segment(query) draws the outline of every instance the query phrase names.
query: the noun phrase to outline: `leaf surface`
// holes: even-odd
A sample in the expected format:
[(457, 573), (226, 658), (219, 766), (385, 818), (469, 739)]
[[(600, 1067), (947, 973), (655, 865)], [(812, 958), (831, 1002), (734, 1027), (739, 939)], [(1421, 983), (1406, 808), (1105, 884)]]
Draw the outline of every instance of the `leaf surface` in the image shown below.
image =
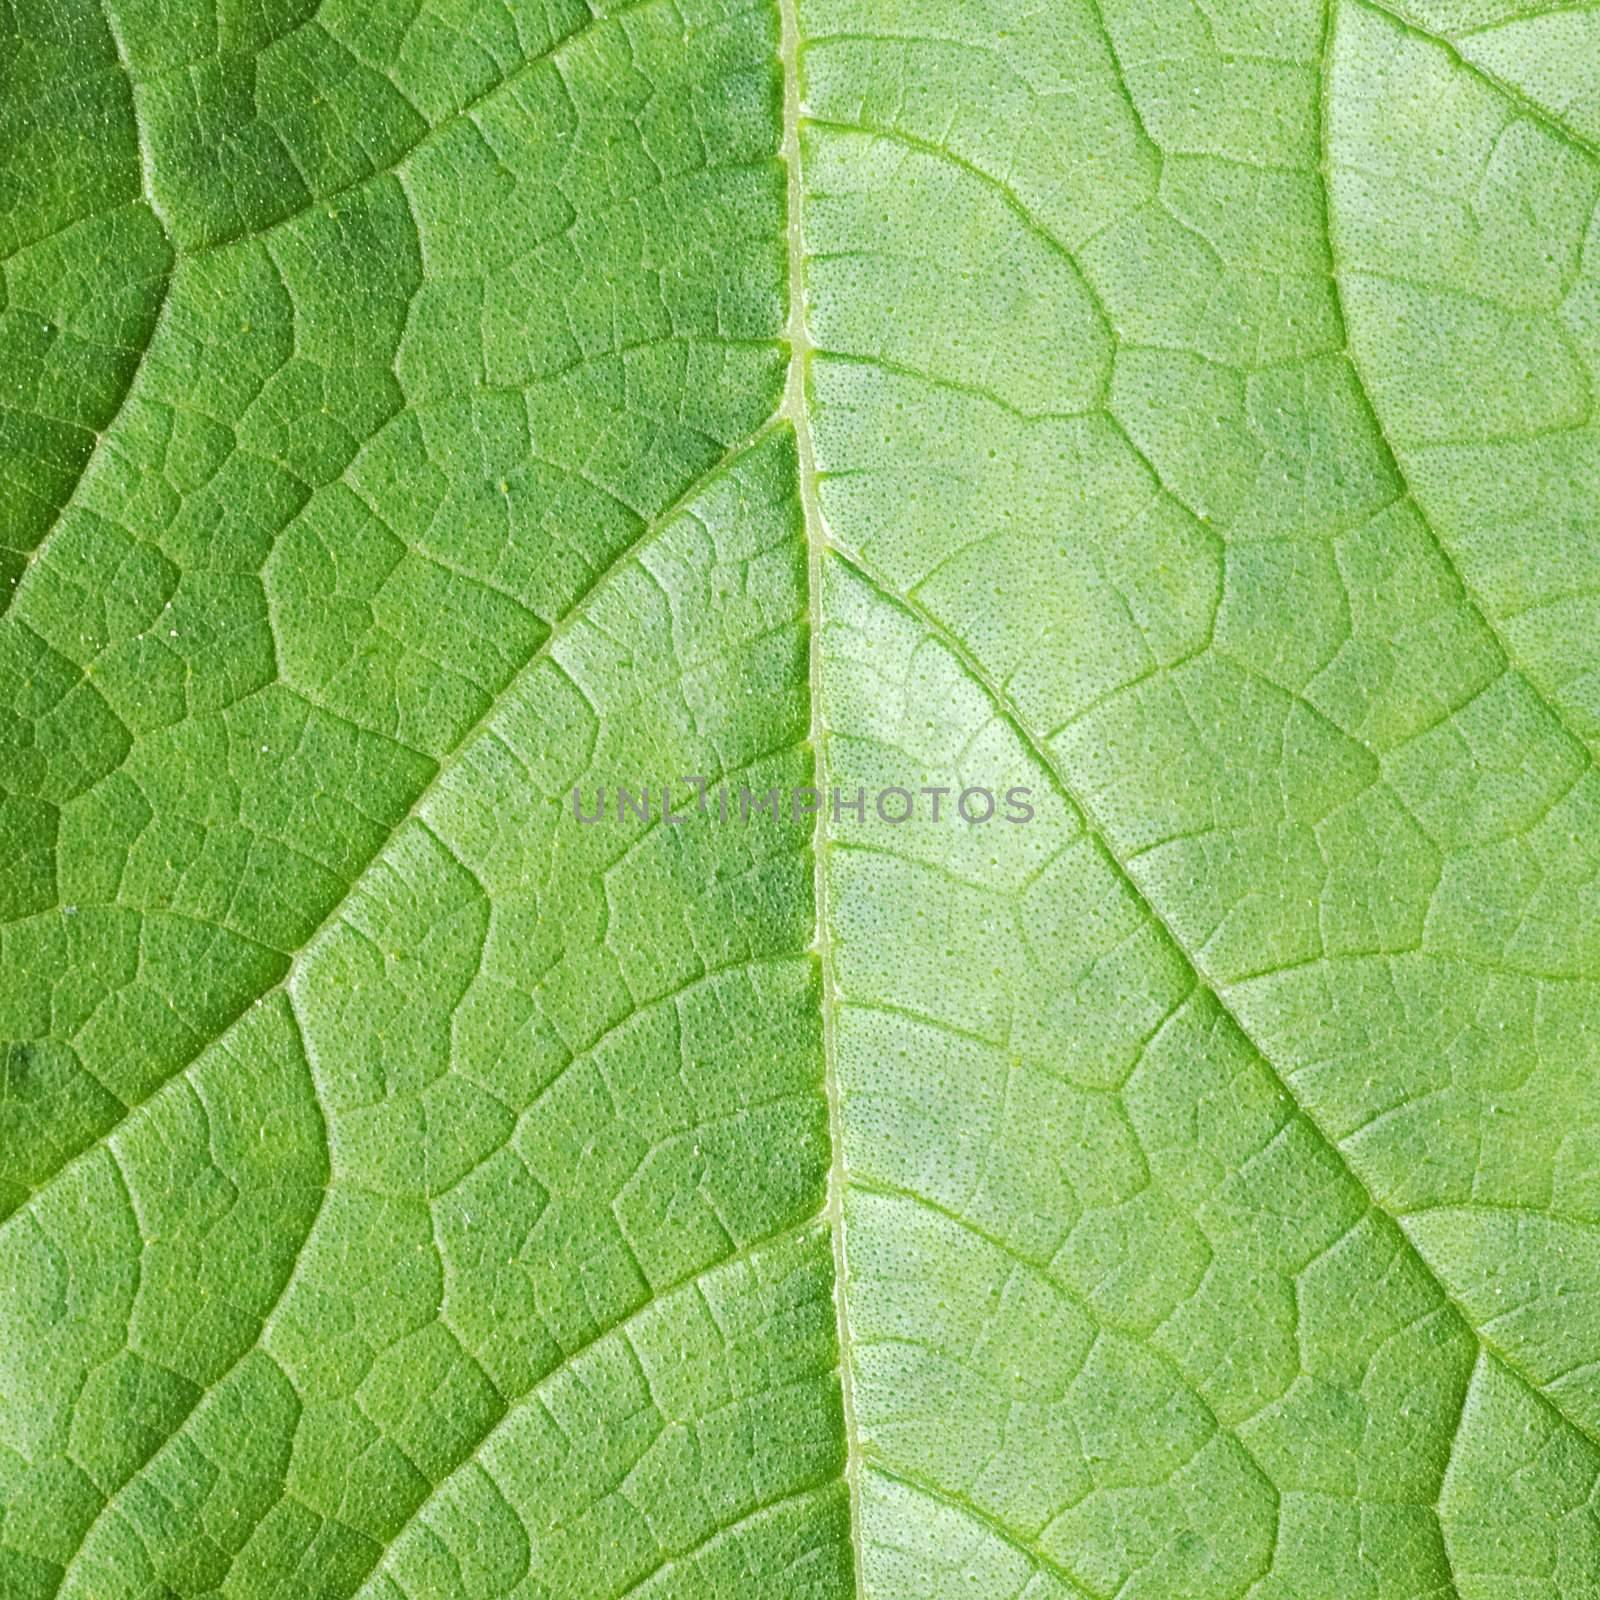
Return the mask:
[[(1600, 423), (1600, 10), (1486, 0), (1059, 0), (640, 0), (622, 5), (12, 0), (0, 41), (0, 1597), (927, 1600), (1583, 1600), (1600, 1594), (1600, 779)], [(689, 816), (576, 817), (571, 796), (667, 784)], [(1029, 790), (1032, 821), (961, 822), (957, 794)], [(821, 790), (819, 815), (738, 816), (739, 791)], [(872, 805), (890, 787), (920, 798), (906, 824)]]

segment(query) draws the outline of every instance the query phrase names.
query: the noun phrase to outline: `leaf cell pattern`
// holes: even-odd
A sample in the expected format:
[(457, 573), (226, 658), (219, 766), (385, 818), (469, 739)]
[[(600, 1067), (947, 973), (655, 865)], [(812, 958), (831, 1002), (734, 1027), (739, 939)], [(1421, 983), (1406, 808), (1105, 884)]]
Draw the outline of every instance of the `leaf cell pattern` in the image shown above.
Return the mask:
[[(1500, 0), (728, 0), (261, 0), (10, 0), (0, 14), (0, 1586), (4, 1599), (459, 1600), (1579, 1600), (1600, 1595), (1600, 495), (1600, 7)], [(1029, 826), (839, 817), (575, 823), (569, 793), (693, 775), (713, 786), (1031, 790)]]

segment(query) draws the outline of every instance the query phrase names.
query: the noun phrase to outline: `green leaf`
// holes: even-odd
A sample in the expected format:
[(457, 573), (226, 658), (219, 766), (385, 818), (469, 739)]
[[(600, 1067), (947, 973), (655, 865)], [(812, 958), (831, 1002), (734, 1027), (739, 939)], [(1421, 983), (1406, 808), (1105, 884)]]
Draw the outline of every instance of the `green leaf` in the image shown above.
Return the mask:
[[(7, 0), (0, 25), (0, 1598), (427, 1600), (1586, 1600), (1600, 1595), (1600, 238), (1600, 8), (1538, 0), (1086, 0), (256, 0)], [(1026, 789), (1032, 820), (962, 821), (957, 795)], [(820, 810), (738, 811), (772, 790), (822, 792)]]

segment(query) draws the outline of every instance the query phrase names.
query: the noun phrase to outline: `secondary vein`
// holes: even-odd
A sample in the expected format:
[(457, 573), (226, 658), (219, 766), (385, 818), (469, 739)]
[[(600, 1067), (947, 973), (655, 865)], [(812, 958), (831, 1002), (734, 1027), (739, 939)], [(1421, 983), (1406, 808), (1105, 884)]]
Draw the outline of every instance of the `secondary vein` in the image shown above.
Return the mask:
[(1513, 1375), (1560, 1421), (1598, 1447), (1600, 1435), (1560, 1406), (1530, 1372), (1482, 1331), (1402, 1226), (1398, 1216), (1384, 1204), (1338, 1142), (1304, 1104), (1261, 1040), (1250, 1030), (1227, 997), (1228, 986), (1207, 971), (1197, 954), (1191, 951), (1115, 845), (1109, 828), (1042, 737), (1033, 732), (1004, 688), (986, 670), (961, 638), (915, 597), (900, 593), (859, 551), (835, 547), (835, 558), (848, 564), (887, 601), (917, 621), (952, 656), (1039, 763), (1060, 796), (1080, 814), (1086, 830), (1139, 903), (1167, 945), (1194, 975), (1197, 983), (1279, 1087), (1296, 1114), (1328, 1150), (1363, 1197), (1370, 1213), (1392, 1229), (1433, 1285), (1441, 1300), (1485, 1353)]
[(186, 1076), (212, 1047), (228, 1035), (246, 1013), (280, 991), (291, 989), (304, 960), (342, 919), (361, 885), (365, 883), (403, 828), (420, 818), (461, 758), (500, 713), (514, 686), (525, 679), (587, 612), (592, 599), (625, 570), (654, 539), (742, 457), (761, 443), (784, 419), (780, 409), (734, 445), (691, 482), (667, 508), (643, 524), (637, 534), (594, 577), (496, 693), (492, 694), (480, 715), (438, 759), (431, 774), (413, 796), (404, 814), (388, 829), (382, 842), (356, 871), (316, 925), (285, 957), (284, 967), (275, 980), (246, 999), (215, 1031), (206, 1036), (144, 1096), (123, 1106), (116, 1119), (33, 1184), (30, 1193), (0, 1223), (0, 1232), (30, 1209), (40, 1195), (107, 1145), (119, 1127), (174, 1082)]

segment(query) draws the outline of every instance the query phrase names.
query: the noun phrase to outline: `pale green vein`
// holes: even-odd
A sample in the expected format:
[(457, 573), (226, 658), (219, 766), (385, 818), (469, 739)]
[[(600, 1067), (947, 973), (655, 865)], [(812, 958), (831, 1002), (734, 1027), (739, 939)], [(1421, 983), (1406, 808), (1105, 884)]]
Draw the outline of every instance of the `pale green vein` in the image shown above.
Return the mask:
[[(788, 339), (790, 356), (783, 406), (796, 438), (800, 504), (806, 552), (809, 611), (808, 672), (814, 785), (823, 795), (828, 794), (827, 729), (823, 696), (823, 554), (826, 538), (817, 487), (817, 469), (809, 416), (807, 385), (811, 344), (806, 313), (803, 214), (801, 40), (796, 0), (779, 0), (783, 101), (782, 156), (786, 166)], [(833, 966), (828, 885), (827, 806), (816, 813), (812, 840), (815, 949), (820, 972), (823, 1065), (831, 1150), (826, 1209), (834, 1256), (834, 1291), (853, 1564), (857, 1594), (865, 1597), (865, 1552), (861, 1522), (860, 1443), (852, 1374), (844, 1191), (847, 1180), (842, 1098), (837, 1059), (837, 985)]]
[(664, 1574), (693, 1561), (722, 1542), (784, 1510), (799, 1506), (821, 1498), (834, 1480), (828, 1479), (802, 1488), (760, 1505), (742, 1515), (734, 1521), (714, 1530), (690, 1548), (668, 1555), (646, 1574), (618, 1593), (613, 1600), (629, 1600)]
[[(145, 133), (138, 113), (137, 98), (121, 33), (110, 4), (105, 5), (103, 15), (128, 95), (129, 114), (141, 176), (141, 199), (161, 228), (169, 253), (167, 271), (162, 275), (149, 337), (138, 353), (112, 414), (98, 430), (82, 469), (67, 492), (50, 523), (25, 558), (24, 563), (8, 593), (0, 597), (0, 616), (4, 614), (18, 597), (73, 504), (80, 489), (124, 413), (149, 356), (161, 332), (178, 267), (173, 233), (155, 195), (152, 179), (153, 169)], [(67, 226), (75, 226), (83, 218), (75, 218)]]
[(304, 203), (257, 228), (207, 241), (185, 253), (189, 255), (201, 255), (270, 234), (317, 209), (393, 173), (417, 152), (462, 123), (470, 121), (474, 113), (537, 67), (556, 58), (595, 29), (631, 12), (666, 3), (670, 0), (637, 0), (607, 12), (595, 12), (574, 31), (561, 37), (543, 51), (522, 60), (503, 77), (432, 124), (380, 166), (326, 192), (311, 195)]
[[(856, 1176), (849, 1185), (856, 1192), (907, 1203), (941, 1219), (1002, 1255), (1005, 1259), (1044, 1282), (1077, 1307), (1099, 1328), (1108, 1326), (1095, 1314), (1092, 1304), (1080, 1291), (997, 1235), (949, 1207), (916, 1190), (874, 1178)], [(1209, 1421), (1213, 1435), (1233, 1441), (1273, 1501), (1273, 1536), (1256, 1581), (1271, 1572), (1281, 1531), (1282, 1494), (1253, 1451), (1236, 1429), (1225, 1426), (1208, 1400), (1158, 1347), (1141, 1339), (1149, 1351), (1164, 1365)], [(874, 1460), (884, 1460), (881, 1447), (874, 1450)]]
[(383, 1568), (410, 1528), (414, 1527), (460, 1473), (481, 1459), (486, 1449), (549, 1384), (610, 1338), (624, 1333), (663, 1299), (710, 1277), (749, 1262), (763, 1253), (805, 1240), (814, 1228), (819, 1231), (826, 1219), (821, 1213), (780, 1229), (651, 1292), (610, 1321), (544, 1373), (525, 1393), (515, 1397), (506, 1411), (483, 1436), (476, 1440), (418, 1503), (380, 1549), (363, 1577)]
[[(64, 1589), (74, 1567), (89, 1547), (96, 1528), (114, 1511), (127, 1488), (136, 1481), (177, 1436), (209, 1395), (214, 1394), (249, 1357), (262, 1348), (274, 1321), (298, 1277), (325, 1207), (329, 1186), (325, 1181), (318, 1194), (316, 1204), (275, 1294), (260, 1319), (258, 1334), (206, 1388), (197, 1386), (194, 1400), (182, 1416), (177, 1417), (121, 1482), (106, 1495), (61, 1572), (54, 1593)], [(300, 1049), (309, 1098), (318, 1115), (325, 1157), (324, 1180), (330, 1151), (327, 1119), (318, 1096), (303, 1027), (291, 1001), (286, 1000), (284, 1008)]]
[(37, 1198), (104, 1145), (126, 1118), (159, 1093), (167, 1083), (191, 1070), (201, 1055), (221, 1039), (245, 1012), (292, 982), (300, 961), (339, 920), (343, 911), (398, 833), (421, 812), (476, 737), (488, 728), (513, 688), (546, 657), (586, 613), (593, 599), (636, 559), (642, 550), (742, 458), (787, 421), (777, 412), (752, 433), (729, 448), (654, 519), (593, 579), (480, 715), (441, 758), (433, 774), (389, 832), (388, 837), (300, 945), (288, 954), (287, 966), (273, 985), (257, 994), (139, 1100), (127, 1105), (119, 1118), (32, 1187), (32, 1192), (0, 1225), (0, 1235), (13, 1219), (29, 1209)]
[[(1330, 280), (1343, 343), (1343, 353), (1353, 375), (1379, 447), (1406, 499), (1415, 510), (1466, 602), (1492, 638), (1507, 668), (1518, 674), (1591, 770), (1596, 766), (1595, 754), (1586, 740), (1576, 732), (1557, 703), (1522, 669), (1500, 627), (1465, 579), (1450, 548), (1408, 481), (1398, 453), (1386, 432), (1351, 342), (1341, 287), (1331, 191), (1331, 158), (1328, 144), (1332, 82), (1331, 59), (1339, 0), (1327, 0), (1325, 36), (1320, 68), (1321, 94), (1319, 98), (1320, 186), (1323, 198)], [(1361, 0), (1363, 4), (1445, 49), (1451, 48), (1443, 41), (1424, 33), (1384, 6)], [(1476, 72), (1476, 68), (1452, 50), (1457, 63), (1466, 70)], [(1600, 148), (1588, 152), (1600, 156)]]
[(875, 1475), (897, 1483), (966, 1517), (1020, 1555), (1037, 1570), (1046, 1573), (1067, 1587), (1074, 1594), (1100, 1600), (1106, 1598), (1089, 1590), (1064, 1567), (1044, 1552), (1037, 1544), (967, 1499), (874, 1456), (869, 1458), (870, 1468)]
[(122, 29), (110, 0), (103, 0), (103, 14), (129, 94), (131, 118), (141, 172), (141, 186), (145, 202), (156, 217), (170, 243), (175, 236), (157, 196), (154, 180), (155, 168), (138, 107), (138, 91), (132, 71)]
[[(1445, 51), (1459, 67), (1496, 90), (1499, 94), (1514, 104), (1520, 113), (1569, 146), (1595, 158), (1600, 158), (1600, 145), (1570, 125), (1562, 117), (1537, 103), (1515, 86), (1465, 54), (1452, 39), (1427, 28), (1389, 0), (1359, 0), (1370, 10), (1388, 18), (1414, 36), (1423, 39)], [(1330, 14), (1335, 8), (1336, 0), (1329, 0)]]
[(955, 658), (1041, 765), (1062, 797), (1080, 813), (1088, 830), (1170, 948), (1183, 961), (1235, 1031), (1275, 1081), (1303, 1121), (1377, 1215), (1381, 1216), (1469, 1334), (1538, 1398), (1561, 1421), (1599, 1447), (1600, 1437), (1566, 1413), (1529, 1373), (1486, 1338), (1340, 1148), (1304, 1106), (1295, 1091), (1224, 997), (1223, 986), (1208, 974), (1198, 958), (1189, 951), (1112, 844), (1109, 832), (1042, 739), (1032, 732), (1004, 690), (996, 684), (960, 638), (922, 604), (899, 593), (856, 552), (838, 549), (835, 557), (854, 569), (887, 601), (912, 617)]

